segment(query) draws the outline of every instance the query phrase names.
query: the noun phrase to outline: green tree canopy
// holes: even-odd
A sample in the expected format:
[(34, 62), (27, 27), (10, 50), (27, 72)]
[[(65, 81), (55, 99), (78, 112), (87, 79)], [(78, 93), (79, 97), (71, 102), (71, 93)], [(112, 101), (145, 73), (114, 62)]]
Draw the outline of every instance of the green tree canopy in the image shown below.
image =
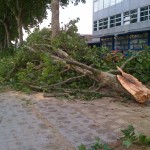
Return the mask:
[(19, 37), (20, 43), (21, 46), (23, 42), (23, 26), (25, 30), (29, 30), (29, 28), (37, 26), (37, 25), (43, 21), (43, 19), (47, 17), (47, 6), (48, 0), (37, 0), (39, 1), (31, 0), (3, 0), (3, 3), (6, 3), (9, 8), (11, 12), (14, 16), (16, 20), (17, 24)]
[(16, 26), (16, 22), (14, 16), (11, 12), (9, 8), (5, 2), (4, 0), (0, 0), (0, 5), (1, 3), (0, 8), (0, 13), (1, 11), (0, 16), (0, 22), (2, 26), (1, 25), (2, 30), (1, 28), (2, 31), (4, 27), (5, 31), (5, 34), (1, 34), (1, 36), (5, 36), (6, 35), (7, 42), (5, 43), (7, 43), (7, 47), (10, 47), (11, 45), (11, 40), (13, 40), (17, 35), (16, 28), (17, 30)]

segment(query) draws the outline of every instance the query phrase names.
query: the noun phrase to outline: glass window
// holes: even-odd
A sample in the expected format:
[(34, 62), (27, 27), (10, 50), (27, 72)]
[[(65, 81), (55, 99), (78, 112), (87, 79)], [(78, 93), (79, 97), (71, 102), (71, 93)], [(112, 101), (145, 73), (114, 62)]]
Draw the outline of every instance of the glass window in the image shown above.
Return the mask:
[(149, 19), (150, 17), (150, 12), (149, 14), (150, 10), (150, 6), (145, 6), (147, 7), (142, 7), (140, 10), (140, 21), (145, 21)]
[(130, 49), (134, 49), (137, 50), (145, 48), (143, 47), (147, 45), (148, 45), (148, 33), (142, 33), (140, 34), (131, 34), (130, 37)]
[(116, 4), (122, 2), (124, 0), (116, 0)]
[(116, 14), (118, 15), (112, 16), (110, 18), (110, 27), (121, 26), (121, 14)]
[(124, 12), (123, 16), (124, 14), (124, 25), (127, 25), (132, 23), (136, 23), (137, 21), (137, 9), (135, 9), (130, 11)]
[(103, 18), (105, 19), (100, 19), (99, 22), (99, 30), (103, 29), (107, 29), (108, 27), (108, 18)]
[(104, 6), (104, 1), (103, 0), (99, 0), (99, 4), (98, 4), (99, 6), (99, 10), (102, 10)]
[(119, 3), (123, 1), (124, 0), (94, 0), (94, 12), (96, 12), (105, 8), (107, 8), (114, 5)]
[(102, 46), (106, 47), (110, 50), (112, 50), (112, 37), (108, 38), (101, 38), (102, 44)]
[(110, 0), (110, 6), (116, 5), (115, 4), (115, 0)]
[(100, 20), (99, 21), (99, 30), (103, 29), (103, 19), (102, 19)]
[(94, 2), (94, 12), (97, 12), (99, 8), (98, 7), (98, 0), (97, 0), (95, 1)]
[(97, 21), (94, 21), (94, 31), (97, 31)]
[(107, 29), (108, 27), (108, 18), (104, 18), (106, 19), (103, 19), (103, 29)]
[(104, 8), (108, 8), (110, 4), (110, 0), (104, 0)]
[(96, 12), (103, 9), (104, 7), (104, 0), (95, 0), (94, 3), (94, 12)]

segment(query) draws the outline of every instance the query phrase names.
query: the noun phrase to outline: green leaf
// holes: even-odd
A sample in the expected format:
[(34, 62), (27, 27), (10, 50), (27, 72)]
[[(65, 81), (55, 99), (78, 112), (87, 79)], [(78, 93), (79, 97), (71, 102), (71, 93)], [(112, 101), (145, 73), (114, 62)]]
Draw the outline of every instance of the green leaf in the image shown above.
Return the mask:
[(149, 145), (150, 147), (150, 137), (146, 137), (145, 140), (145, 144)]
[(78, 146), (78, 150), (86, 150), (86, 146), (84, 144), (80, 144), (82, 145)]
[(131, 125), (129, 125), (128, 128), (129, 131), (131, 132), (135, 130), (135, 128)]
[(140, 143), (144, 143), (146, 138), (146, 136), (142, 134), (140, 134), (139, 137), (139, 141)]
[(135, 130), (133, 126), (131, 125), (129, 125), (127, 129), (121, 130), (124, 134), (125, 137), (129, 137), (132, 133), (134, 136), (134, 130)]
[(114, 149), (110, 148), (108, 144), (104, 144), (103, 147), (104, 150), (112, 150)]
[(130, 139), (123, 141), (123, 147), (124, 145), (127, 149), (128, 148), (132, 145), (132, 141), (131, 143)]

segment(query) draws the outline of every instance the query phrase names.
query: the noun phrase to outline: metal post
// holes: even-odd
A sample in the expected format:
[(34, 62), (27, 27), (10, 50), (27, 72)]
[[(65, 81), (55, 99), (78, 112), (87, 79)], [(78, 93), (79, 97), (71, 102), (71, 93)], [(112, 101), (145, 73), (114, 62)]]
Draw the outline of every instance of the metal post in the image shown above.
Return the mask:
[(115, 38), (114, 40), (115, 36), (112, 36), (112, 50), (115, 50)]
[(130, 34), (128, 34), (128, 50), (130, 50)]
[(140, 22), (140, 8), (138, 8), (137, 15), (137, 22)]
[(148, 46), (150, 46), (150, 31), (148, 31)]

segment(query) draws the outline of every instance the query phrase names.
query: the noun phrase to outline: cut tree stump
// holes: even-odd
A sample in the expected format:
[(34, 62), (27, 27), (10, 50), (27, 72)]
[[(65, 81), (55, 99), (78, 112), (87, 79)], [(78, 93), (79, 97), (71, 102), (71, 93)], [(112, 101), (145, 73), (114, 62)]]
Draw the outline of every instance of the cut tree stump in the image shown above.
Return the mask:
[(120, 82), (123, 87), (124, 88), (132, 95), (137, 102), (142, 103), (146, 102), (146, 101), (150, 100), (150, 90), (134, 77), (131, 75), (124, 72), (121, 68), (117, 67), (118, 71), (120, 71), (122, 75), (117, 75), (117, 78), (119, 82)]

